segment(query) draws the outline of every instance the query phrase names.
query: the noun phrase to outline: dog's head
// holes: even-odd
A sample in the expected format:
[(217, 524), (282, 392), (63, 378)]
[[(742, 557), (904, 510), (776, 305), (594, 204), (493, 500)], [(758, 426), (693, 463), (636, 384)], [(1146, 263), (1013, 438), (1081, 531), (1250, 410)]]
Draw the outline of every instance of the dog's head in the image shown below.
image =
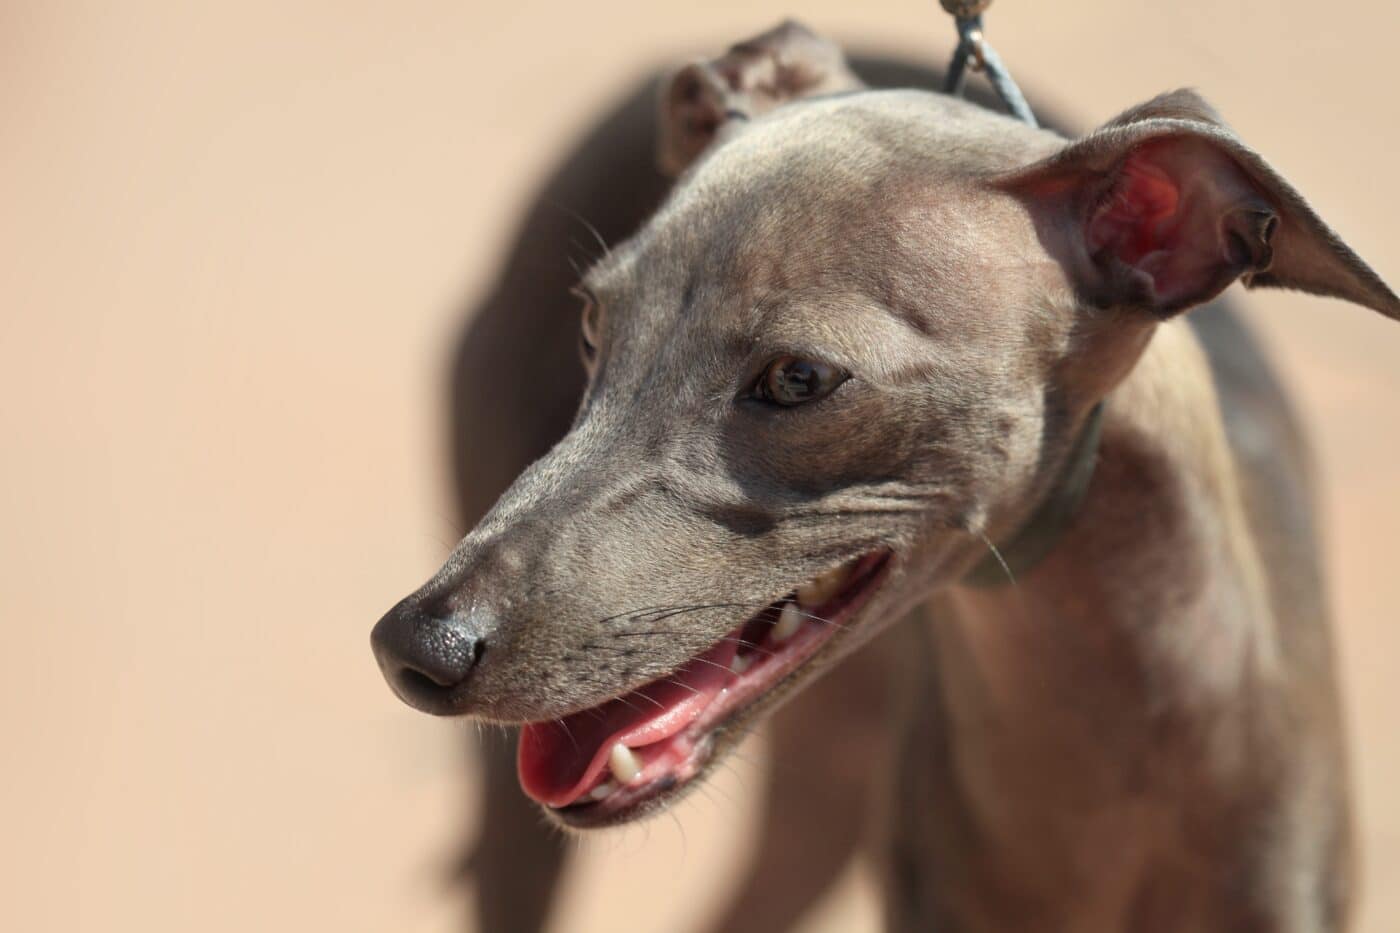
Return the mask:
[(719, 107), (756, 72), (770, 90), (799, 75), (803, 89), (832, 89), (791, 61), (811, 34), (791, 26), (733, 51), (743, 67), (683, 70), (667, 95), (672, 161), (699, 153), (658, 215), (583, 276), (582, 347), (591, 379), (571, 432), (516, 482), (432, 580), (389, 613), (375, 630), (375, 651), (394, 690), (418, 709), (523, 724), (519, 764), (524, 789), (572, 827), (623, 822), (683, 792), (761, 712), (940, 586), (957, 583), (994, 542), (1012, 534), (1059, 481), (1088, 413), (1129, 372), (1161, 320), (1209, 299), (1237, 278), (1339, 296), (1400, 317), (1400, 302), (1310, 211), (1300, 197), (1190, 93), (1161, 97), (1074, 144), (947, 96), (918, 91), (852, 91), (771, 107)]

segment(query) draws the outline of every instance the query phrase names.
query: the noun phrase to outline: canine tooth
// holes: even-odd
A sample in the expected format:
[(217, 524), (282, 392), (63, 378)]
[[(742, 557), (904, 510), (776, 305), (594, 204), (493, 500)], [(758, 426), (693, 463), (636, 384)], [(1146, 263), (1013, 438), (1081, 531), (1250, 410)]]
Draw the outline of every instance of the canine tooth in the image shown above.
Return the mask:
[(736, 654), (732, 660), (730, 666), (732, 672), (737, 675), (741, 675), (751, 668), (754, 662), (754, 657), (751, 655), (740, 655)]
[(609, 796), (618, 789), (618, 785), (611, 781), (606, 781), (593, 789), (588, 795), (589, 801), (599, 801)]
[(631, 750), (619, 741), (611, 749), (609, 759), (609, 767), (612, 774), (621, 785), (629, 784), (641, 774), (641, 764)]
[(778, 642), (786, 641), (798, 632), (802, 625), (804, 618), (797, 605), (791, 602), (785, 602), (781, 611), (778, 620), (771, 630), (771, 637), (773, 641)]
[(813, 580), (798, 587), (797, 592), (798, 601), (805, 607), (814, 608), (824, 604), (839, 591), (849, 575), (849, 571), (844, 566), (825, 572)]

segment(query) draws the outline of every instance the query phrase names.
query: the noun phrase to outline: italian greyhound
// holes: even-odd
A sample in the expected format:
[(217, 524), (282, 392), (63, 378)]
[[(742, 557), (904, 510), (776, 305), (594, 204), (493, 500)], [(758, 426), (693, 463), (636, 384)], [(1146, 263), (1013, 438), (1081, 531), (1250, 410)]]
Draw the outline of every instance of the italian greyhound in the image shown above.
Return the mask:
[(1345, 928), (1352, 889), (1346, 767), (1304, 447), (1276, 387), (1241, 331), (1184, 328), (1178, 319), (1237, 280), (1343, 298), (1400, 320), (1400, 301), (1279, 175), (1191, 91), (1162, 95), (1073, 142), (938, 93), (865, 90), (833, 45), (791, 23), (676, 75), (663, 97), (665, 165), (683, 174), (657, 214), (582, 276), (580, 346), (589, 378), (569, 434), (514, 482), (430, 582), (394, 607), (374, 629), (374, 652), (393, 690), (416, 709), (519, 725), (520, 786), (561, 826), (584, 831), (653, 814), (697, 785), (754, 723), (910, 612), (888, 670), (903, 692), (886, 717), (894, 748), (889, 759), (831, 745), (823, 757), (886, 783), (885, 902), (889, 930), (1335, 930)]

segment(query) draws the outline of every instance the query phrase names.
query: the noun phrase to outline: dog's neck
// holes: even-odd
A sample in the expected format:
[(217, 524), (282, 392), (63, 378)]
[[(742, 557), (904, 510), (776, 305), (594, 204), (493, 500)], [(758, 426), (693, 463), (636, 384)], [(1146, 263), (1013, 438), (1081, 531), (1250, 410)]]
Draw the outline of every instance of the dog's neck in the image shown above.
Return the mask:
[[(1237, 652), (1195, 650), (1229, 635), (1226, 625), (1251, 642), (1268, 616), (1262, 575), (1250, 538), (1243, 504), (1207, 361), (1188, 325), (1163, 325), (1130, 375), (1108, 398), (1097, 468), (1079, 512), (1044, 558), (1009, 585), (991, 588), (959, 587), (951, 597), (980, 640), (1002, 631), (1012, 655), (1021, 655), (1025, 636), (1062, 643), (1087, 626), (1086, 635), (1101, 641), (1106, 632), (1136, 645), (1159, 638), (1167, 645), (1194, 641), (1181, 660), (1193, 676), (1229, 690), (1233, 679), (1225, 674)], [(1051, 652), (1079, 657), (1084, 647), (1065, 646)], [(1010, 620), (1024, 618), (1027, 632)], [(1170, 581), (1145, 587), (1142, 580)]]
[[(1133, 821), (1125, 837), (1139, 839), (1149, 859), (1172, 831), (1171, 815), (1157, 810), (1174, 797), (1153, 792), (1159, 782), (1201, 780), (1201, 794), (1231, 793), (1232, 771), (1246, 772), (1248, 692), (1270, 676), (1273, 663), (1265, 595), (1227, 445), (1217, 406), (1208, 366), (1188, 327), (1163, 326), (1131, 375), (1109, 398), (1097, 470), (1078, 517), (1047, 556), (1012, 585), (997, 587), (958, 586), (944, 597), (930, 626), (937, 676), (930, 678), (948, 746), (938, 752), (956, 761), (955, 783), (979, 850), (1019, 862), (994, 871), (1056, 883), (1055, 854), (1095, 846), (1096, 833), (1083, 831), (1081, 820)], [(1102, 866), (1101, 852), (1084, 851), (1087, 863)]]
[(1015, 585), (1017, 578), (1029, 572), (1053, 551), (1074, 521), (1092, 480), (1099, 452), (1103, 420), (1103, 403), (1098, 403), (1086, 418), (1053, 486), (1018, 532), (999, 547), (989, 546), (990, 553), (962, 579), (965, 584), (981, 587)]

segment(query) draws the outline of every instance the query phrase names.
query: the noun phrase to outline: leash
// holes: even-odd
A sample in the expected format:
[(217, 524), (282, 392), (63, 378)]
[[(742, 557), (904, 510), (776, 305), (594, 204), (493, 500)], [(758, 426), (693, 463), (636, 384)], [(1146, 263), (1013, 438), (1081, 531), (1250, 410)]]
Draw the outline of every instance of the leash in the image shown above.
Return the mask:
[[(1104, 402), (1100, 402), (1091, 410), (1054, 487), (1021, 529), (1002, 548), (989, 547), (991, 552), (964, 577), (963, 582), (980, 588), (1016, 582), (1017, 577), (1032, 569), (1052, 551), (1072, 523), (1089, 488), (1095, 469), (1102, 429)], [(940, 0), (942, 8), (953, 17), (960, 38), (944, 80), (943, 93), (958, 96), (963, 95), (968, 69), (982, 72), (1010, 114), (1034, 128), (1039, 124), (1020, 89), (999, 56), (985, 38), (982, 16), (993, 0)]]
[(962, 96), (968, 67), (983, 72), (996, 93), (1011, 114), (1033, 127), (1039, 125), (1021, 91), (1002, 61), (985, 37), (982, 16), (993, 0), (939, 0), (943, 9), (954, 17), (959, 40), (945, 78), (943, 90), (946, 94)]

